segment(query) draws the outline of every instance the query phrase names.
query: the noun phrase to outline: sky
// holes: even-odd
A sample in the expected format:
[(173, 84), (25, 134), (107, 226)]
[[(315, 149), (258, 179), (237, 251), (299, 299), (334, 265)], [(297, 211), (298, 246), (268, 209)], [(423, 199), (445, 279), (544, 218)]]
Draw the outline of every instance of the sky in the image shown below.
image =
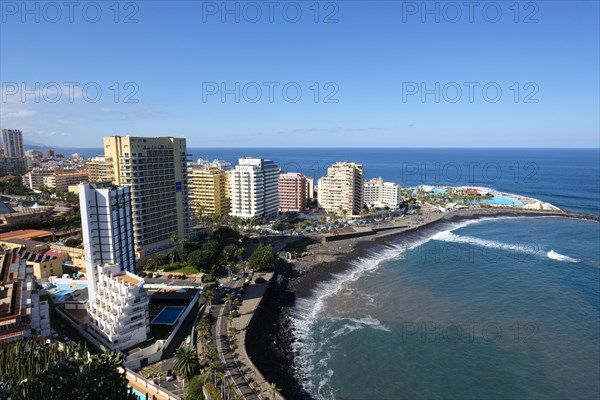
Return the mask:
[(172, 1), (24, 2), (0, 0), (0, 127), (22, 129), (26, 142), (58, 147), (101, 147), (103, 135), (171, 136), (187, 138), (189, 147), (600, 147), (599, 96), (600, 9), (598, 1), (476, 1), (472, 2), (400, 1), (261, 1), (254, 2)]

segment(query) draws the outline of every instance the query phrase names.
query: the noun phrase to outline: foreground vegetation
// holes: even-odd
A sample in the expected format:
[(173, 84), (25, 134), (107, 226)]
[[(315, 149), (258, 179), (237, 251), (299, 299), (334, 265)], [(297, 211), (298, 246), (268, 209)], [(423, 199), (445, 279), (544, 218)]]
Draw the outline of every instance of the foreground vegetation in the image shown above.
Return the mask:
[(119, 373), (119, 367), (123, 366), (123, 359), (119, 354), (108, 351), (98, 354), (91, 355), (84, 345), (66, 344), (62, 350), (57, 343), (44, 345), (31, 342), (19, 342), (0, 351), (0, 399), (21, 400), (63, 400), (67, 399), (90, 400), (103, 400), (107, 399), (122, 400), (138, 400), (128, 387), (124, 371)]

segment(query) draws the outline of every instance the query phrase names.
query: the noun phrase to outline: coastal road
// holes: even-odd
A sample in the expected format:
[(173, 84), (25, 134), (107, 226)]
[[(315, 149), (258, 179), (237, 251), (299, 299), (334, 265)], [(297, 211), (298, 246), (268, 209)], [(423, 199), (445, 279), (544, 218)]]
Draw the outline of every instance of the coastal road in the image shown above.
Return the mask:
[[(258, 400), (260, 399), (250, 387), (249, 383), (241, 372), (237, 363), (234, 358), (229, 344), (228, 333), (228, 316), (229, 310), (227, 306), (219, 300), (219, 303), (215, 305), (215, 312), (218, 317), (214, 326), (213, 335), (215, 339), (216, 346), (219, 357), (224, 367), (226, 376), (229, 378), (235, 388), (235, 396), (241, 396), (245, 399), (252, 400)], [(233, 282), (232, 287), (241, 287), (243, 284), (243, 280)]]

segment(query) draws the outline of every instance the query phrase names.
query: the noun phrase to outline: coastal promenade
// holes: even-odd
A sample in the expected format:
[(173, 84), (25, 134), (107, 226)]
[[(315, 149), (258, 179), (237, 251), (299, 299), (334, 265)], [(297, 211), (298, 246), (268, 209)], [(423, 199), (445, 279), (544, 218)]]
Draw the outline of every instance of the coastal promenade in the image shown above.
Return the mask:
[[(225, 372), (235, 388), (236, 395), (248, 400), (261, 399), (284, 399), (277, 391), (273, 391), (271, 385), (254, 365), (246, 351), (246, 334), (248, 326), (256, 310), (259, 306), (273, 276), (273, 273), (259, 273), (255, 276), (264, 278), (267, 282), (258, 284), (254, 283), (247, 286), (241, 304), (238, 309), (239, 316), (229, 325), (228, 317), (229, 311), (228, 307), (220, 301), (215, 306), (214, 311), (217, 316), (217, 320), (213, 328), (213, 334), (216, 339), (217, 352), (225, 368)], [(235, 288), (243, 286), (243, 281), (237, 280), (230, 286)], [(232, 338), (228, 331), (231, 326), (236, 329), (236, 337)]]

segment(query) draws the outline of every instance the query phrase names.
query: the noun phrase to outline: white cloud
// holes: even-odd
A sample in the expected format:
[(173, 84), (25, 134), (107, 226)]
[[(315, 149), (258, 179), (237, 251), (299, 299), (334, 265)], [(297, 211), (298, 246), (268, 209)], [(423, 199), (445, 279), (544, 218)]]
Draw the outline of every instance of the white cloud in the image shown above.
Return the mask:
[(4, 106), (0, 111), (0, 117), (3, 118), (23, 118), (30, 117), (36, 114), (36, 112), (32, 110), (26, 109), (8, 109)]

